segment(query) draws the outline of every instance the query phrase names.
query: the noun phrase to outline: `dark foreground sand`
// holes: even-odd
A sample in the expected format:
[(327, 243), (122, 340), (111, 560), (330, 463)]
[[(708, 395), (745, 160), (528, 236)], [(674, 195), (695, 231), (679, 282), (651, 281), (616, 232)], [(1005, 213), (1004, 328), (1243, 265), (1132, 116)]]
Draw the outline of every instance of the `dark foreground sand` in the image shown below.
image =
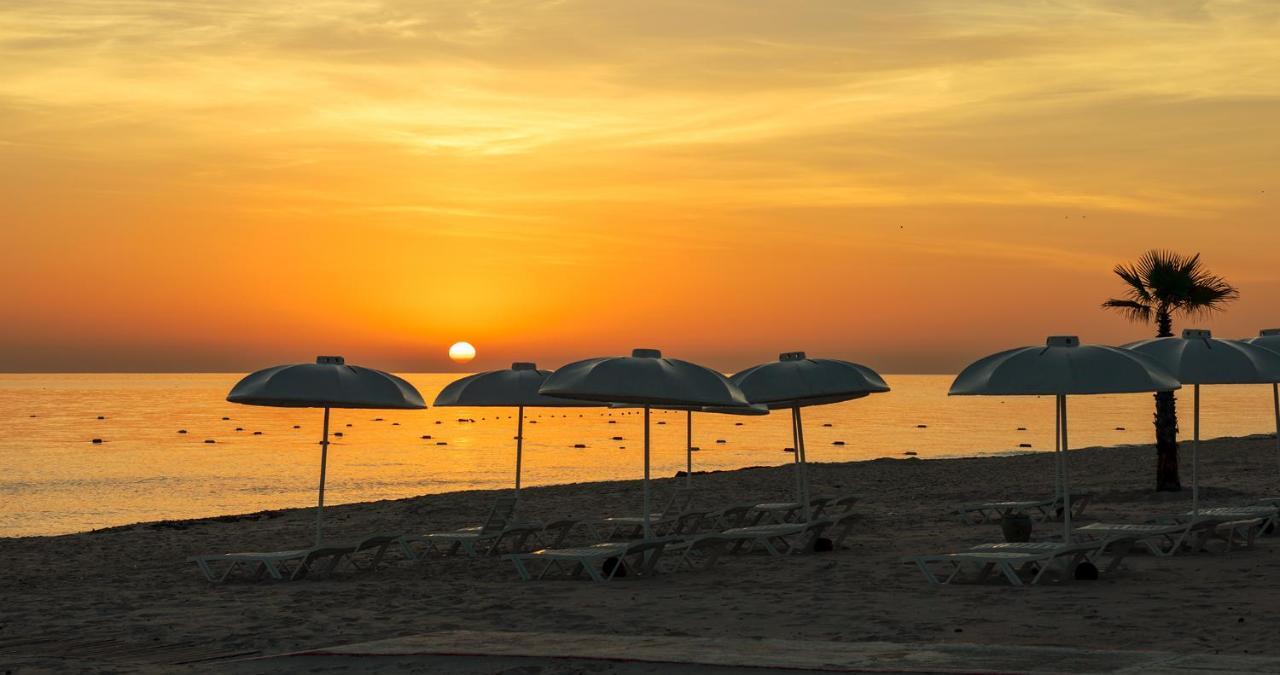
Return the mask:
[[(294, 510), (259, 519), (151, 524), (60, 537), (0, 539), (0, 671), (173, 669), (165, 664), (199, 656), (241, 652), (269, 654), (443, 630), (493, 630), (778, 638), (839, 641), (942, 642), (1279, 655), (1280, 536), (1266, 537), (1256, 549), (1223, 555), (1199, 554), (1165, 559), (1131, 557), (1128, 572), (1102, 580), (1020, 589), (999, 585), (932, 587), (901, 557), (1000, 539), (997, 526), (965, 526), (944, 515), (948, 505), (978, 500), (1050, 496), (1053, 491), (1051, 454), (947, 460), (888, 460), (812, 466), (815, 492), (862, 494), (865, 518), (851, 539), (854, 550), (778, 559), (755, 555), (726, 558), (715, 570), (597, 584), (585, 581), (520, 582), (507, 560), (441, 557), (413, 564), (394, 554), (380, 570), (297, 582), (208, 584), (185, 558), (197, 553), (306, 546), (312, 511)], [(1073, 450), (1070, 457), (1073, 488), (1092, 491), (1096, 499), (1083, 520), (1133, 521), (1185, 510), (1189, 502), (1189, 447), (1184, 447), (1184, 494), (1153, 494), (1151, 447)], [(434, 531), (477, 523), (495, 492), (466, 492), (330, 508), (329, 531), (337, 538), (377, 531)], [(1202, 445), (1202, 499), (1206, 505), (1242, 504), (1280, 493), (1274, 438), (1216, 440)], [(639, 481), (532, 488), (523, 493), (526, 514), (546, 518), (639, 513)], [(786, 498), (793, 483), (789, 466), (694, 476), (701, 507)], [(659, 500), (679, 483), (671, 478), (654, 481)], [(1037, 524), (1037, 534), (1049, 534), (1057, 526)]]

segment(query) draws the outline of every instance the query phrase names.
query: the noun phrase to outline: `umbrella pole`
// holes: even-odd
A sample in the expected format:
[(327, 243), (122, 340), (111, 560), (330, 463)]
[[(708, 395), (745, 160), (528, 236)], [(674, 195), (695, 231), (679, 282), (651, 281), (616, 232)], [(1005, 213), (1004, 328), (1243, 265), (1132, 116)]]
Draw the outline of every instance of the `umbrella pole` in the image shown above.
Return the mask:
[(327, 462), (328, 435), (330, 415), (330, 407), (324, 407), (322, 440), (320, 444), (322, 449), (318, 496), (318, 502), (316, 512), (316, 530), (315, 543), (317, 547), (321, 545), (322, 529), (322, 520)]
[(686, 459), (686, 487), (691, 487), (692, 461), (692, 409), (687, 412), (687, 428)]
[(802, 503), (802, 491), (800, 457), (801, 459), (797, 420), (798, 412), (798, 408), (793, 407), (792, 423), (793, 441), (793, 455), (795, 486), (795, 492), (797, 503)]
[(1059, 395), (1059, 402), (1061, 422), (1061, 463), (1064, 537), (1064, 543), (1071, 543), (1071, 518), (1072, 514), (1068, 484), (1067, 452), (1068, 448), (1067, 399), (1066, 395)]
[(1280, 464), (1280, 383), (1273, 383), (1273, 405), (1275, 417), (1276, 427), (1277, 453), (1277, 460)]
[(650, 473), (650, 436), (649, 432), (650, 408), (647, 404), (644, 408), (644, 471), (643, 494), (643, 530), (645, 539), (652, 539), (652, 534), (650, 522), (651, 518), (649, 477)]
[(796, 449), (799, 457), (801, 472), (801, 499), (802, 511), (804, 518), (804, 522), (809, 522), (811, 513), (808, 490), (807, 459), (803, 434), (803, 428), (800, 407), (794, 408), (796, 426), (797, 440), (797, 445)]
[(1193, 485), (1193, 516), (1198, 516), (1199, 512), (1198, 487), (1198, 450), (1200, 435), (1200, 385), (1196, 384), (1193, 389), (1194, 395), (1194, 410), (1192, 463)]
[(1061, 440), (1061, 427), (1062, 421), (1060, 405), (1055, 397), (1055, 432), (1054, 436), (1055, 486), (1055, 499), (1061, 500), (1062, 496), (1062, 484), (1063, 478), (1062, 469)]
[(518, 411), (516, 460), (515, 487), (515, 495), (518, 501), (519, 496), (521, 479), (522, 459), (523, 427), (523, 406), (518, 406)]

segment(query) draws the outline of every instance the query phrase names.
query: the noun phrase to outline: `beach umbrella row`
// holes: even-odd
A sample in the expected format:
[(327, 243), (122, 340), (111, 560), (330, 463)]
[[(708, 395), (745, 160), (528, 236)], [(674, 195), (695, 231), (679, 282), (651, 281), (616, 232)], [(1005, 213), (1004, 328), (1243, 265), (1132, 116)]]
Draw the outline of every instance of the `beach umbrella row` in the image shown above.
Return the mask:
[[(1245, 339), (1245, 342), (1280, 353), (1280, 328), (1263, 329), (1257, 337)], [(1275, 420), (1277, 453), (1277, 462), (1280, 467), (1280, 384), (1272, 381), (1273, 397), (1273, 412)]]

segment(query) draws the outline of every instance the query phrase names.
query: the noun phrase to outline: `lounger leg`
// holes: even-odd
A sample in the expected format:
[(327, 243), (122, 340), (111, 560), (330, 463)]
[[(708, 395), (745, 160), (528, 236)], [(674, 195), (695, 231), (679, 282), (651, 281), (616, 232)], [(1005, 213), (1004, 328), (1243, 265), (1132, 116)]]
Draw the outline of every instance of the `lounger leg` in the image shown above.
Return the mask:
[[(1022, 586), (1023, 582), (1011, 565), (1005, 562), (1001, 562), (997, 566), (1001, 572), (1012, 586)], [(1041, 572), (1043, 572), (1044, 568), (1043, 566)]]
[(531, 577), (529, 571), (525, 565), (523, 560), (517, 557), (510, 558), (514, 565), (518, 574), (523, 581), (530, 581)]

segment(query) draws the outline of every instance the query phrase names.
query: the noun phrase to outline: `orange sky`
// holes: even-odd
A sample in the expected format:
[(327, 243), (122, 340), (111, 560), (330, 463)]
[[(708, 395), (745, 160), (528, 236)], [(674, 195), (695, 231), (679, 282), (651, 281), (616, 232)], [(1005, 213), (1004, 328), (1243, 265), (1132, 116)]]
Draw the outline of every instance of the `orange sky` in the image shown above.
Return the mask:
[(358, 363), (401, 370), (443, 369), (448, 344), (465, 338), (480, 350), (469, 370), (531, 359), (547, 366), (647, 345), (731, 371), (791, 349), (858, 360), (888, 372), (946, 372), (993, 350), (1068, 331), (1097, 342), (1131, 340), (1149, 333), (1097, 308), (1118, 286), (1108, 270), (1153, 245), (1203, 253), (1208, 265), (1241, 287), (1242, 300), (1206, 325), (1229, 337), (1280, 324), (1280, 236), (1275, 205), (1280, 189), (1280, 5), (1267, 1), (852, 2), (572, 2), (142, 2), (135, 0), (50, 0), (0, 5), (0, 370), (241, 370), (339, 352)]

